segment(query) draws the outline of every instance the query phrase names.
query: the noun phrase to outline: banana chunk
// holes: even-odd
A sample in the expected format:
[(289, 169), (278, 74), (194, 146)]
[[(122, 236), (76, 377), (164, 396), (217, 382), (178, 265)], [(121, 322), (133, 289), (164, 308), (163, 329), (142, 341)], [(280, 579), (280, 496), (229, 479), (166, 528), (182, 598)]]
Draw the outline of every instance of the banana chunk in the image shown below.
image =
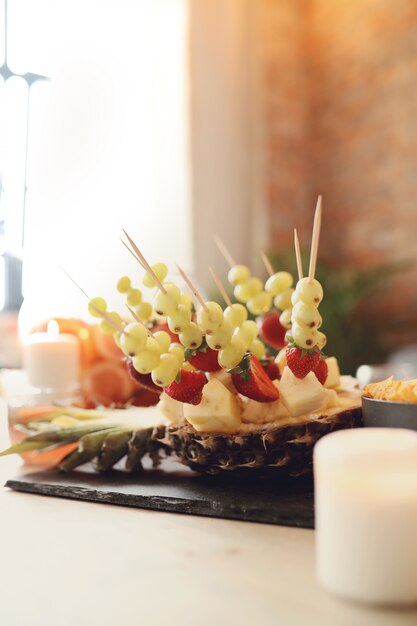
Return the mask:
[(324, 386), (327, 388), (337, 388), (340, 384), (340, 372), (337, 360), (335, 357), (330, 357), (325, 360), (328, 368), (328, 372), (326, 380)]
[(239, 429), (241, 422), (241, 415), (239, 403), (234, 393), (230, 392), (218, 379), (213, 378), (204, 386), (202, 400), (198, 405), (184, 404), (184, 418), (199, 432), (222, 432), (226, 433), (235, 431)]
[(288, 367), (285, 367), (279, 385), (280, 398), (292, 417), (296, 417), (302, 415), (310, 413), (322, 407), (325, 402), (326, 396), (326, 391), (313, 372), (309, 372), (307, 376), (301, 379), (297, 378)]

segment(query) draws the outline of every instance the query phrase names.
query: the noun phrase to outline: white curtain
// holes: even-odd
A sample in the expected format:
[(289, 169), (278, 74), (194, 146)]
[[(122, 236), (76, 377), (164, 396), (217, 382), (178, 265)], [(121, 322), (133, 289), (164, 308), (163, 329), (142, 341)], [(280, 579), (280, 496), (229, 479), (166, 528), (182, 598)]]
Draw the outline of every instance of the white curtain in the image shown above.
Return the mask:
[(34, 72), (48, 77), (50, 81), (37, 83), (31, 88), (24, 261), (24, 298), (47, 308), (52, 300), (69, 313), (85, 306), (74, 287), (56, 267), (61, 264), (90, 293), (109, 295), (119, 275), (130, 272), (139, 282), (141, 273), (119, 241), (123, 227), (134, 237), (151, 261), (165, 260), (171, 264), (177, 262), (188, 268), (192, 268), (189, 149), (188, 142), (188, 89), (187, 0), (13, 0), (9, 5), (9, 63), (15, 73)]

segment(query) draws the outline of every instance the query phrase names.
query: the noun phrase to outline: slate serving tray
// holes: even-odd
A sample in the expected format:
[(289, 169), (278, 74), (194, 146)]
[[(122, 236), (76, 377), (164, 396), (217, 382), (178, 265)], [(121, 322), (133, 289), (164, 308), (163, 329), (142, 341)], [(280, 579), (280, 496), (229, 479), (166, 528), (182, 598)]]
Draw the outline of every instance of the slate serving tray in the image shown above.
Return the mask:
[(295, 479), (239, 477), (227, 476), (202, 476), (168, 459), (161, 470), (147, 470), (140, 474), (132, 475), (116, 469), (104, 475), (96, 473), (91, 465), (69, 474), (63, 474), (53, 470), (30, 473), (8, 480), (5, 486), (17, 491), (43, 495), (162, 511), (307, 528), (314, 528), (313, 493), (312, 478)]

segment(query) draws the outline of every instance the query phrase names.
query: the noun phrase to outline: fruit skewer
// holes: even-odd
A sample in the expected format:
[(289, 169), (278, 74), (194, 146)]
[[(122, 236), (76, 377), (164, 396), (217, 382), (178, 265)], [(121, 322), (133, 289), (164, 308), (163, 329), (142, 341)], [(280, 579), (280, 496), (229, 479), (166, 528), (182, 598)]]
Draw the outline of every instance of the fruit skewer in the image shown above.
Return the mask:
[[(253, 338), (248, 339), (254, 322), (247, 320), (247, 310), (243, 304), (233, 304), (225, 298), (226, 310), (216, 303), (206, 302), (185, 273), (179, 271), (199, 302), (195, 318), (190, 311), (190, 303), (173, 283), (166, 281), (167, 269), (163, 264), (149, 265), (142, 255), (125, 244), (145, 271), (143, 282), (146, 286), (158, 288), (151, 317), (156, 313), (156, 325), (152, 327), (138, 316), (134, 305), (127, 307), (135, 322), (115, 322), (104, 301), (93, 299), (90, 311), (101, 317), (109, 315), (116, 341), (122, 346), (135, 379), (154, 385), (157, 371), (164, 375), (166, 357), (173, 357), (180, 376), (165, 386), (161, 379), (156, 380), (161, 393), (159, 409), (170, 421), (172, 425), (144, 428), (139, 421), (130, 423), (118, 418), (84, 426), (73, 422), (54, 422), (52, 435), (29, 424), (27, 440), (20, 445), (41, 449), (62, 445), (68, 441), (79, 441), (78, 450), (65, 457), (60, 469), (68, 471), (96, 457), (100, 471), (105, 471), (125, 455), (127, 470), (140, 469), (142, 455), (147, 454), (157, 463), (159, 449), (177, 455), (181, 462), (203, 472), (274, 468), (287, 474), (302, 474), (311, 467), (311, 449), (317, 439), (330, 430), (358, 425), (360, 414), (357, 400), (337, 400), (338, 377), (333, 376), (331, 382), (326, 380), (328, 366), (321, 358), (319, 324), (309, 325), (301, 314), (320, 316), (317, 310), (324, 292), (315, 277), (321, 219), (321, 198), (315, 214), (312, 239), (309, 274), (304, 278), (296, 230), (294, 238), (299, 278), (291, 299), (294, 306), (291, 318), (294, 329), (308, 338), (313, 330), (317, 333), (312, 347), (304, 348), (291, 337), (292, 343), (286, 350), (287, 360), (282, 369), (282, 378), (273, 382), (265, 374), (266, 370), (252, 352)], [(145, 375), (136, 369), (138, 358), (149, 352), (148, 345), (157, 346), (154, 368)], [(245, 353), (234, 369), (220, 356), (236, 343), (243, 343)], [(187, 350), (181, 339), (193, 323), (201, 339), (197, 348)], [(118, 290), (135, 301), (138, 297), (127, 276), (118, 280)], [(177, 340), (161, 329), (168, 319), (172, 329), (182, 315), (185, 319)], [(228, 372), (216, 373), (207, 380), (205, 373), (219, 369), (219, 362)], [(269, 279), (277, 280), (272, 265), (268, 270)], [(213, 355), (215, 368), (211, 371), (206, 364)], [(160, 289), (148, 267), (152, 270), (164, 289)], [(213, 280), (224, 289), (219, 278), (212, 272)], [(181, 305), (188, 309), (188, 315), (182, 312)], [(14, 446), (7, 453), (20, 450)], [(204, 372), (190, 368), (190, 364)]]
[(252, 277), (248, 266), (232, 264), (234, 259), (218, 236), (214, 239), (220, 251), (230, 266), (228, 277), (229, 282), (234, 288), (234, 294), (237, 299), (245, 304), (250, 313), (260, 318), (260, 333), (263, 340), (276, 350), (285, 347), (285, 331), (291, 327), (291, 313), (292, 305), (291, 301), (293, 280), (292, 274), (284, 271), (276, 272), (265, 253), (261, 251), (261, 256), (269, 276), (264, 286), (260, 278)]
[(299, 378), (305, 378), (311, 371), (315, 373), (319, 381), (324, 383), (327, 375), (327, 367), (321, 353), (326, 341), (326, 337), (319, 329), (322, 323), (322, 319), (318, 311), (318, 307), (323, 297), (323, 290), (321, 285), (315, 278), (315, 274), (321, 226), (322, 212), (322, 200), (320, 195), (316, 207), (314, 219), (310, 254), (309, 275), (304, 278), (298, 236), (295, 228), (294, 233), (294, 243), (299, 279), (292, 297), (293, 308), (291, 319), (291, 329), (288, 339), (289, 343), (286, 349), (286, 361), (293, 374)]
[[(257, 338), (258, 329), (255, 322), (247, 320), (247, 311), (242, 304), (231, 304), (224, 310), (217, 302), (206, 302), (183, 270), (178, 266), (178, 271), (200, 305), (194, 322), (189, 306), (182, 304), (181, 300), (184, 296), (173, 283), (164, 282), (168, 269), (162, 264), (157, 264), (151, 267), (131, 237), (125, 233), (128, 238), (129, 246), (123, 242), (130, 252), (146, 272), (144, 281), (147, 286), (157, 286), (159, 291), (155, 300), (155, 314), (166, 318), (171, 331), (178, 334), (178, 343), (172, 343), (166, 333), (160, 332), (145, 338), (143, 324), (129, 324), (126, 328), (127, 338), (121, 336), (119, 345), (129, 360), (129, 369), (138, 382), (143, 383), (143, 376), (149, 376), (152, 382), (161, 388), (174, 399), (191, 404), (200, 403), (202, 389), (207, 379), (199, 372), (189, 371), (188, 362), (192, 366), (202, 370), (212, 372), (222, 368), (230, 371), (240, 367), (246, 357), (242, 371), (249, 372), (249, 355), (261, 358), (265, 355), (265, 347)], [(126, 276), (118, 281), (118, 290), (124, 293), (130, 288), (130, 280)], [(269, 401), (278, 395), (276, 388), (272, 388)], [(152, 274), (150, 268), (159, 281), (160, 285)], [(155, 343), (159, 343), (159, 350)]]

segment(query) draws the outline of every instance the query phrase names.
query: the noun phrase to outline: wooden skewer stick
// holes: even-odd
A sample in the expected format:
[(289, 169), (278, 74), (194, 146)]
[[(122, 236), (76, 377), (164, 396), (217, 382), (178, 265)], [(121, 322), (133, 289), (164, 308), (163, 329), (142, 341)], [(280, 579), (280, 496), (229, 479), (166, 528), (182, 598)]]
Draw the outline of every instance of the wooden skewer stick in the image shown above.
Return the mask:
[(149, 336), (152, 336), (152, 332), (150, 330), (146, 325), (138, 316), (134, 310), (128, 305), (126, 303), (126, 307), (132, 316), (134, 320), (145, 327)]
[(142, 262), (131, 249), (123, 240), (124, 239), (120, 239), (121, 242), (133, 257), (141, 266), (146, 272), (146, 267), (144, 266)]
[(90, 297), (88, 295), (81, 287), (68, 273), (62, 266), (58, 266), (61, 270), (69, 279), (79, 290), (89, 301), (90, 299)]
[(320, 234), (322, 213), (322, 197), (323, 196), (319, 195), (317, 202), (314, 219), (311, 248), (310, 254), (309, 275), (309, 280), (310, 282), (314, 279), (316, 267)]
[(270, 277), (271, 276), (274, 274), (274, 269), (269, 259), (264, 251), (261, 251), (261, 257), (265, 267)]
[[(123, 326), (119, 325), (111, 316), (94, 305), (89, 301), (89, 307), (94, 311), (101, 317), (107, 321), (111, 326), (122, 333), (127, 334)], [(88, 300), (92, 300), (88, 295), (81, 287), (68, 273), (65, 269), (59, 266), (62, 271)]]
[(201, 295), (184, 272), (178, 264), (177, 266), (178, 270), (181, 276), (197, 299), (202, 307), (205, 311), (208, 311), (208, 308), (204, 300)]
[(130, 334), (126, 332), (123, 326), (119, 324), (106, 312), (101, 311), (101, 310), (90, 303), (89, 305), (91, 309), (92, 309), (106, 321), (118, 331), (122, 333), (123, 334), (127, 335)]
[(294, 227), (294, 241), (296, 258), (298, 274), (298, 278), (300, 281), (303, 277), (303, 272), (302, 261), (298, 236), (296, 227), (295, 229)]
[(151, 276), (159, 288), (163, 293), (167, 293), (163, 285), (149, 264), (144, 257), (135, 243), (125, 230), (123, 228), (123, 231), (132, 247), (137, 256), (140, 260), (143, 266)]
[(213, 269), (210, 267), (209, 269), (212, 276), (213, 280), (222, 296), (224, 300), (229, 307), (232, 303), (229, 296), (226, 291), (220, 279)]
[(214, 238), (216, 244), (219, 250), (222, 254), (229, 265), (231, 267), (235, 266), (237, 264), (235, 260), (232, 256), (219, 236), (215, 235)]

